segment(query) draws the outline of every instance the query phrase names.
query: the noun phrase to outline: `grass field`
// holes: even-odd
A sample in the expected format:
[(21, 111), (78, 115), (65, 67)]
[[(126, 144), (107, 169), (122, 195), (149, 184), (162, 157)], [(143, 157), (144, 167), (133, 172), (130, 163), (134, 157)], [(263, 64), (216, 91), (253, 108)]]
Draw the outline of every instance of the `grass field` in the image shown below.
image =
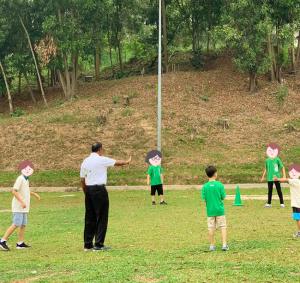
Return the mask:
[[(40, 203), (33, 199), (27, 236), (28, 241), (33, 247), (29, 250), (15, 250), (16, 234), (12, 237), (9, 243), (13, 249), (10, 253), (0, 252), (0, 282), (173, 282), (299, 282), (299, 241), (292, 239), (292, 234), (295, 230), (295, 225), (291, 219), (291, 208), (280, 209), (277, 200), (271, 209), (263, 209), (264, 201), (245, 201), (244, 207), (232, 207), (232, 201), (225, 201), (229, 226), (229, 236), (230, 252), (222, 252), (218, 245), (218, 251), (211, 253), (207, 252), (207, 235), (205, 209), (203, 204), (199, 200), (199, 191), (168, 191), (166, 196), (169, 206), (151, 206), (149, 193), (142, 191), (110, 191), (110, 209), (109, 230), (107, 236), (107, 244), (114, 248), (109, 252), (91, 253), (84, 253), (82, 249), (83, 208), (83, 195), (79, 193), (72, 193), (73, 196), (55, 193), (42, 193)], [(2, 211), (10, 209), (11, 195), (3, 192), (0, 196), (0, 235), (10, 225), (11, 213)], [(246, 193), (260, 194), (263, 190), (250, 190)]]

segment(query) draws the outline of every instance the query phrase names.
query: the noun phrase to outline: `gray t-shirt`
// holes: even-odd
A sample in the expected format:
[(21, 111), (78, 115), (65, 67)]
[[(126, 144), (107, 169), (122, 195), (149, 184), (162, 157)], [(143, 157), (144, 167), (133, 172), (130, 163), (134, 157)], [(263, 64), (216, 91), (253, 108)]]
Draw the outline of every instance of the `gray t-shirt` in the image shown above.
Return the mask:
[(22, 208), (20, 202), (14, 197), (12, 201), (12, 212), (28, 213), (29, 212), (30, 204), (30, 194), (29, 181), (25, 179), (26, 178), (22, 175), (20, 175), (16, 180), (16, 181), (13, 187), (13, 190), (18, 192), (21, 195), (22, 199), (26, 205), (26, 208)]

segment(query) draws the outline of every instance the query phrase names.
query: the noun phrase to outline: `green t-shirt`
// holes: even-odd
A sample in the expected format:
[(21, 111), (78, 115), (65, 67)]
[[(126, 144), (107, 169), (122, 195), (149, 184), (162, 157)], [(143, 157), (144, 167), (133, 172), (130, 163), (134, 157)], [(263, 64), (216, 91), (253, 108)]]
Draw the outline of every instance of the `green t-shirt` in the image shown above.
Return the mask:
[(273, 159), (270, 158), (266, 159), (265, 166), (266, 166), (267, 176), (267, 181), (273, 181), (274, 177), (281, 178), (281, 171), (283, 167), (284, 167), (282, 162), (280, 158), (278, 157), (277, 157)]
[(202, 188), (202, 198), (206, 203), (207, 216), (210, 217), (221, 216), (225, 215), (224, 205), (223, 200), (225, 199), (226, 195), (225, 191), (224, 186), (221, 182), (217, 181), (210, 181), (206, 183), (205, 183)]
[(147, 173), (150, 177), (150, 182), (151, 186), (158, 185), (162, 184), (161, 175), (162, 173), (163, 175), (163, 168), (160, 166), (156, 166), (150, 165), (148, 169)]

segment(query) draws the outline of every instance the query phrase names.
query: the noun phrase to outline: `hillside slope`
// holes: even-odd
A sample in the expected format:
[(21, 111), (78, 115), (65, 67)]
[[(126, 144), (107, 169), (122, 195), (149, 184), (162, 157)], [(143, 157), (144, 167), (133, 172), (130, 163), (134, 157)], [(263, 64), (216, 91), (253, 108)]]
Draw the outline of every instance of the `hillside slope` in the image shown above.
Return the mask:
[[(247, 77), (236, 72), (228, 60), (223, 58), (218, 60), (210, 70), (201, 72), (182, 72), (170, 73), (163, 76), (163, 142), (164, 164), (167, 170), (166, 179), (168, 183), (196, 183), (203, 180), (203, 166), (212, 163), (218, 165), (223, 180), (229, 182), (258, 181), (264, 156), (265, 146), (270, 141), (279, 143), (282, 147), (282, 157), (286, 163), (300, 162), (300, 86), (295, 78), (286, 79), (289, 86), (289, 96), (280, 108), (274, 94), (279, 86), (260, 80), (260, 91), (251, 96), (247, 91)], [(119, 169), (115, 174), (119, 176), (113, 183), (136, 184), (143, 182), (145, 166), (144, 157), (147, 151), (155, 147), (156, 141), (156, 76), (141, 76), (118, 80), (89, 83), (79, 86), (79, 99), (59, 104), (43, 111), (35, 111), (19, 118), (1, 118), (0, 123), (1, 136), (0, 141), (1, 154), (0, 171), (13, 171), (20, 160), (31, 159), (40, 171), (59, 172), (72, 172), (73, 176), (67, 184), (75, 182), (77, 171), (83, 158), (89, 154), (90, 144), (98, 139), (104, 144), (107, 154), (118, 158), (133, 156), (133, 165), (128, 169)], [(224, 130), (222, 124), (223, 119), (229, 120), (229, 129)], [(288, 131), (284, 124), (293, 124), (296, 130)], [(126, 95), (130, 104), (126, 106)]]

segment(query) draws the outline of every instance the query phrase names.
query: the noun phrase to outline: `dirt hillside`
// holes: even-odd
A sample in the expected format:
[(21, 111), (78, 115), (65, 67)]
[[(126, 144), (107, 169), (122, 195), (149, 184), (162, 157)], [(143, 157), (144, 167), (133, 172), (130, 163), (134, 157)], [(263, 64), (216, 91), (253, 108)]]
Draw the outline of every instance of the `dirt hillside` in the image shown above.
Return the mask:
[[(299, 140), (300, 136), (300, 86), (299, 79), (294, 77), (286, 78), (289, 89), (289, 95), (283, 105), (279, 106), (275, 96), (278, 86), (264, 79), (260, 80), (260, 90), (252, 96), (247, 91), (248, 77), (235, 71), (228, 58), (218, 59), (208, 71), (173, 72), (163, 76), (163, 145), (165, 166), (196, 166), (202, 164), (214, 163), (223, 165), (256, 164), (263, 160), (264, 146), (271, 140), (280, 144), (288, 162), (296, 161), (300, 162)], [(89, 147), (92, 142), (98, 140), (104, 143), (108, 155), (120, 158), (133, 154), (133, 167), (144, 167), (144, 156), (147, 151), (155, 147), (156, 141), (156, 76), (140, 76), (117, 80), (88, 83), (79, 86), (79, 98), (68, 102), (56, 101), (49, 109), (41, 111), (27, 109), (27, 114), (19, 118), (0, 118), (0, 128), (1, 134), (0, 143), (1, 153), (0, 170), (14, 170), (17, 163), (24, 159), (32, 159), (40, 170), (55, 169), (78, 168), (82, 160), (89, 152)], [(223, 129), (224, 120), (228, 121), (229, 129)]]

